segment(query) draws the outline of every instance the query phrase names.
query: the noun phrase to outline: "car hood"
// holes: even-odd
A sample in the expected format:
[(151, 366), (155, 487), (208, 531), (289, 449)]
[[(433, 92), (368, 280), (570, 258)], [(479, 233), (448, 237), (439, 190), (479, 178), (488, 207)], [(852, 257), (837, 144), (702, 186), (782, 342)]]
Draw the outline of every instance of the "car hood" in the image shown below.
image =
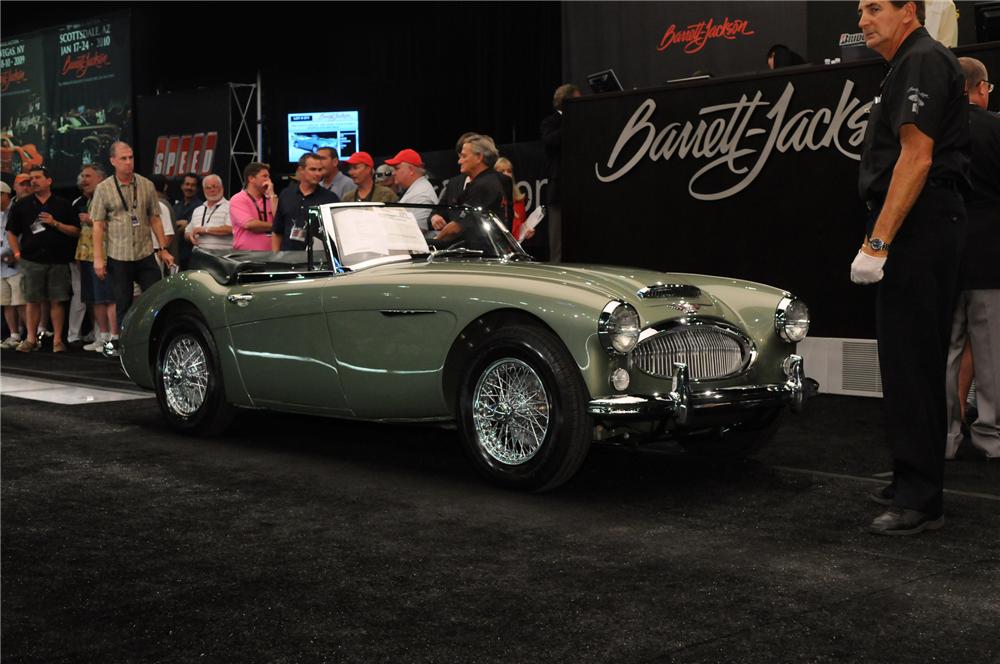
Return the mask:
[[(449, 260), (436, 263), (413, 263), (373, 269), (404, 270), (412, 277), (417, 273), (427, 277), (449, 275), (446, 280), (469, 285), (475, 283), (523, 282), (524, 286), (515, 286), (537, 294), (546, 293), (557, 298), (585, 300), (596, 306), (602, 306), (608, 300), (622, 300), (634, 305), (646, 323), (683, 316), (693, 312), (706, 316), (730, 319), (741, 318), (726, 300), (748, 290), (766, 293), (767, 300), (779, 300), (783, 291), (764, 285), (735, 279), (694, 274), (664, 272), (624, 266), (556, 264), (518, 262)], [(644, 289), (662, 285), (696, 287), (697, 291), (683, 288), (665, 289), (651, 297), (640, 297), (639, 292)]]
[(640, 300), (649, 306), (667, 306), (678, 300), (684, 300), (708, 304), (712, 303), (711, 295), (703, 291), (700, 295), (693, 297), (689, 296), (660, 297), (647, 299), (638, 297), (641, 290), (651, 286), (664, 285), (697, 286), (692, 275), (684, 275), (623, 266), (597, 265), (562, 265), (539, 263), (517, 263), (510, 265), (515, 273), (528, 279), (560, 283), (569, 287), (584, 288), (597, 292), (610, 299), (622, 299), (635, 304)]

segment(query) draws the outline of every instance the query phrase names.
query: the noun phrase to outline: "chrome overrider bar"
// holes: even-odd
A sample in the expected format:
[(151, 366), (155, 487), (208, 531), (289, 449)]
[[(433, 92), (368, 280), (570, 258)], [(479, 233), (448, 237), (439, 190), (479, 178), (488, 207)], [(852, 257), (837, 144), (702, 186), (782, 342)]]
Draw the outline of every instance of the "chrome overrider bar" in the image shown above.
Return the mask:
[(633, 418), (655, 418), (670, 417), (679, 424), (687, 424), (694, 414), (782, 405), (788, 403), (794, 412), (800, 412), (808, 398), (815, 394), (818, 384), (813, 380), (805, 377), (802, 356), (790, 355), (784, 363), (784, 369), (787, 379), (784, 383), (734, 387), (698, 392), (691, 391), (687, 366), (682, 363), (674, 363), (672, 390), (668, 394), (651, 396), (619, 395), (603, 397), (591, 400), (588, 405), (588, 413), (595, 416)]

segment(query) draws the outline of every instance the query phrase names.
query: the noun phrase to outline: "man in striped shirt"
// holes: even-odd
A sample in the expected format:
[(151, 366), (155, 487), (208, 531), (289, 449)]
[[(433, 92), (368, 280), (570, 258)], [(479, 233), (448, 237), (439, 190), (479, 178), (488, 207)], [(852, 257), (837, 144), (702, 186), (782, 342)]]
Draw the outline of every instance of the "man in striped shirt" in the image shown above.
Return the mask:
[[(160, 247), (167, 247), (161, 221), (158, 197), (151, 181), (134, 172), (134, 157), (132, 148), (128, 144), (118, 141), (110, 147), (110, 160), (115, 170), (115, 175), (102, 181), (95, 190), (90, 212), (93, 223), (94, 271), (99, 279), (110, 281), (116, 304), (117, 320), (104, 352), (108, 356), (116, 356), (118, 352), (118, 321), (122, 320), (132, 302), (134, 281), (144, 291), (161, 278), (162, 274), (154, 256), (151, 231), (156, 237)], [(166, 248), (155, 251), (168, 268), (174, 264), (174, 259)], [(106, 234), (107, 238), (106, 250), (104, 240)]]

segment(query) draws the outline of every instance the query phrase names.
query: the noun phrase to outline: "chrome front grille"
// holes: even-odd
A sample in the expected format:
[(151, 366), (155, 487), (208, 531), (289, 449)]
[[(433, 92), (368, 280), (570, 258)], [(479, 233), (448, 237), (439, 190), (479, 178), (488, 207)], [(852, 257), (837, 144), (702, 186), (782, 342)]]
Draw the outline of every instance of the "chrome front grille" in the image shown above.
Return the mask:
[(679, 326), (657, 334), (638, 343), (633, 353), (635, 365), (640, 371), (653, 376), (667, 378), (672, 376), (674, 362), (687, 364), (690, 378), (694, 380), (718, 379), (739, 373), (745, 367), (750, 351), (748, 344), (733, 332), (710, 325)]

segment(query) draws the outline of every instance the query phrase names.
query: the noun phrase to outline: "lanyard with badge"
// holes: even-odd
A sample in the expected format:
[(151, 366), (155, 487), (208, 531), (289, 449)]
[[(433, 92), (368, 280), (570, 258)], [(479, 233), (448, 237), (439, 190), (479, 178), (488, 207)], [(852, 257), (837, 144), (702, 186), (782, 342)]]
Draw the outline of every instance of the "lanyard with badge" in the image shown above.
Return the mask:
[(123, 205), (124, 211), (131, 213), (131, 225), (134, 227), (138, 227), (140, 223), (137, 213), (138, 207), (138, 188), (137, 183), (133, 181), (132, 185), (133, 189), (133, 205), (131, 209), (129, 207), (120, 185), (117, 176), (113, 178), (116, 189)]
[[(263, 209), (257, 206), (256, 200), (247, 191), (247, 194), (251, 201), (258, 215), (258, 220), (266, 223), (269, 222), (268, 218), (268, 213), (267, 202), (268, 198), (266, 192), (262, 196)], [(268, 232), (266, 236), (270, 237), (272, 233)]]
[[(289, 235), (289, 239), (293, 241), (305, 242), (306, 238), (306, 222), (304, 219), (301, 226), (293, 219)], [(305, 201), (307, 197), (303, 195), (299, 191), (301, 198), (299, 205), (299, 212), (302, 212), (306, 206)]]
[(263, 206), (263, 210), (257, 206), (256, 201), (250, 196), (248, 191), (248, 196), (249, 196), (257, 212), (259, 221), (268, 222), (267, 216), (268, 212), (267, 207), (267, 196), (265, 193), (262, 197)]
[[(201, 226), (204, 227), (206, 223), (210, 221), (215, 211), (221, 206), (218, 204), (213, 208), (209, 214), (207, 208), (207, 204), (203, 209), (203, 213), (201, 222)], [(206, 220), (206, 213), (208, 214), (207, 221)]]
[(46, 212), (46, 205), (41, 203), (41, 206), (37, 213), (36, 218), (30, 227), (32, 234), (37, 234), (42, 232), (47, 229), (40, 215)]

